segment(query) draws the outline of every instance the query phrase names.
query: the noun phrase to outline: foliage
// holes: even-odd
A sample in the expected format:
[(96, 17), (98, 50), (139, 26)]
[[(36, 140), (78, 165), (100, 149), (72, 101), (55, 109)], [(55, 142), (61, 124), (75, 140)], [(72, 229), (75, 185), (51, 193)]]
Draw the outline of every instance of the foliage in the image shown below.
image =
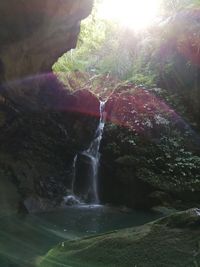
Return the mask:
[(108, 124), (105, 130), (103, 144), (102, 143), (103, 153), (106, 157), (108, 161), (117, 163), (121, 168), (126, 167), (126, 170), (130, 171), (129, 177), (135, 180), (132, 170), (134, 168), (137, 177), (148, 183), (158, 189), (171, 192), (182, 192), (187, 191), (194, 192), (198, 192), (200, 187), (200, 156), (190, 149), (187, 144), (190, 137), (170, 125), (166, 126), (160, 125), (159, 130), (163, 134), (158, 138), (150, 138), (146, 135), (134, 133), (131, 129), (118, 126), (114, 124)]
[[(63, 56), (54, 67), (54, 71), (58, 72), (72, 72), (77, 70), (88, 75), (90, 82), (89, 89), (98, 92), (103, 80), (110, 75), (123, 82), (127, 81), (138, 85), (144, 85), (148, 88), (149, 92), (153, 92), (153, 87), (161, 87), (167, 90), (157, 90), (156, 95), (166, 102), (178, 112), (188, 118), (190, 122), (196, 122), (200, 124), (199, 114), (200, 110), (200, 52), (199, 12), (198, 8), (200, 4), (200, 0), (163, 0), (161, 14), (158, 22), (150, 28), (138, 33), (114, 23), (98, 19), (95, 8), (93, 14), (83, 23), (77, 49)], [(174, 129), (168, 129), (172, 126), (167, 124), (164, 131), (157, 127), (153, 127), (152, 131), (158, 131), (161, 136), (154, 138), (147, 138), (149, 131), (145, 132), (146, 136), (135, 133), (131, 130), (111, 123), (106, 126), (103, 148), (108, 158), (115, 161), (115, 163), (128, 165), (131, 161), (133, 166), (135, 166), (138, 176), (145, 180), (149, 180), (159, 187), (182, 189), (197, 190), (200, 185), (200, 157), (186, 147), (185, 143), (188, 137)], [(141, 126), (148, 122), (149, 113), (145, 115), (140, 111)], [(102, 88), (107, 88), (113, 93), (114, 87), (118, 93), (118, 86), (107, 86), (110, 82), (103, 84)], [(124, 91), (132, 93), (130, 88), (125, 87)], [(100, 77), (100, 79), (90, 80), (90, 77)], [(63, 79), (66, 83), (66, 73)], [(156, 113), (160, 119), (160, 113)], [(78, 87), (82, 88), (83, 83)]]
[(149, 151), (146, 151), (147, 155), (150, 153), (154, 156), (150, 158), (143, 162), (143, 169), (139, 171), (140, 175), (144, 179), (148, 181), (150, 179), (151, 184), (153, 183), (160, 188), (166, 190), (170, 190), (174, 187), (173, 191), (182, 191), (187, 190), (194, 191), (198, 191), (200, 184), (200, 157), (189, 151), (184, 147), (184, 140), (180, 133), (176, 133), (176, 135), (171, 137), (163, 136), (158, 144), (153, 144), (149, 146)]
[[(199, 87), (200, 82), (198, 78), (198, 73), (199, 69), (196, 65), (196, 58), (198, 58), (199, 44), (199, 21), (194, 13), (185, 13), (186, 10), (193, 12), (193, 7), (197, 7), (200, 3), (200, 0), (169, 0), (171, 1), (162, 0), (162, 7), (158, 23), (140, 33), (136, 33), (132, 30), (123, 27), (116, 23), (107, 21), (99, 18), (97, 14), (98, 4), (102, 1), (96, 1), (95, 7), (92, 14), (82, 23), (81, 32), (78, 43), (77, 48), (62, 56), (54, 66), (53, 69), (66, 84), (66, 73), (77, 70), (90, 73), (90, 75), (96, 75), (108, 73), (117, 77), (122, 80), (129, 80), (137, 84), (142, 84), (148, 87), (162, 86), (170, 90), (176, 88), (181, 88), (178, 92), (186, 95), (190, 94), (194, 96), (194, 92), (188, 91), (188, 88), (195, 88)], [(189, 44), (196, 48), (195, 53), (188, 55)], [(199, 94), (196, 99), (200, 98)]]
[(72, 50), (68, 53), (64, 54), (53, 67), (54, 72), (65, 72), (78, 70), (81, 71), (94, 71), (93, 69), (100, 60), (104, 55), (109, 53), (111, 48), (110, 49), (109, 45), (107, 51), (103, 51), (102, 46), (110, 41), (108, 36), (116, 32), (115, 25), (102, 20), (96, 18), (96, 10), (94, 9), (93, 13), (85, 20), (82, 22), (81, 31), (76, 49)]

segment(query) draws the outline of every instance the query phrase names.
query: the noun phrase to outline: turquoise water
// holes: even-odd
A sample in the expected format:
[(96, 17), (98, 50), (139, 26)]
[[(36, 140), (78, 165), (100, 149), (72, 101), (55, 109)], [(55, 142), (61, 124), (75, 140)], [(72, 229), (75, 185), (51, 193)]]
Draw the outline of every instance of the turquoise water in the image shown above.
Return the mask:
[(43, 213), (33, 215), (13, 216), (0, 218), (0, 267), (30, 267), (35, 266), (37, 260), (56, 244), (64, 240), (80, 238), (80, 237), (97, 234), (133, 226), (137, 226), (156, 219), (162, 216), (162, 214), (153, 212), (132, 211), (126, 212), (118, 209), (100, 206), (79, 206), (75, 207), (69, 207), (64, 210), (60, 210), (55, 212)]

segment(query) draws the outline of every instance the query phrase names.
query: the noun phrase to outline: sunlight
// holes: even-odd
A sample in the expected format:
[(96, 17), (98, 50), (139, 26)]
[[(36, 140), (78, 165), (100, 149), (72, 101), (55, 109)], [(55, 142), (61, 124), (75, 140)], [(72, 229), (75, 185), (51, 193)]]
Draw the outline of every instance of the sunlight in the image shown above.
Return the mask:
[(100, 18), (104, 18), (103, 19), (116, 21), (123, 25), (124, 26), (134, 29), (135, 31), (139, 31), (144, 29), (148, 27), (154, 22), (156, 17), (158, 14), (160, 4), (160, 0), (116, 0), (102, 0), (102, 1), (99, 5), (98, 13)]

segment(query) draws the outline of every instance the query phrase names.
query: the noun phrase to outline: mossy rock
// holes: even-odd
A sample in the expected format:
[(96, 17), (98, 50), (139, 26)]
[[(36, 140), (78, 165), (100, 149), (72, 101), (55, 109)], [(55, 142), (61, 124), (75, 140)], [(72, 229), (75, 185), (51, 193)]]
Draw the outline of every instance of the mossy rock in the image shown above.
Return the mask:
[[(40, 263), (38, 267), (59, 267), (63, 266), (80, 267), (146, 267), (195, 267), (200, 266), (200, 217), (199, 210), (196, 209), (174, 214), (170, 216), (142, 226), (114, 232), (79, 240), (63, 242), (49, 252)], [(190, 227), (195, 225), (197, 227)]]
[(160, 223), (172, 228), (185, 228), (189, 227), (191, 228), (196, 227), (200, 229), (200, 209), (192, 209), (182, 212), (175, 213), (168, 217), (163, 218), (157, 221), (158, 225)]

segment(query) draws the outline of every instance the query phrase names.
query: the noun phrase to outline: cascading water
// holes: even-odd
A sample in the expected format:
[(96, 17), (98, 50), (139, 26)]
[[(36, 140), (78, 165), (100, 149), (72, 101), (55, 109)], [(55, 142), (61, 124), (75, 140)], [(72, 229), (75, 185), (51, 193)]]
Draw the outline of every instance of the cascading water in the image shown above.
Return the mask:
[(91, 195), (92, 193), (91, 199), (94, 204), (99, 204), (98, 187), (98, 172), (100, 156), (99, 150), (105, 124), (105, 114), (104, 110), (105, 106), (105, 102), (101, 101), (100, 102), (100, 118), (98, 128), (97, 128), (94, 140), (92, 141), (90, 147), (85, 151), (82, 153), (85, 155), (90, 159), (91, 163), (91, 169), (90, 173), (91, 177)]
[[(105, 111), (104, 113), (105, 102), (100, 101), (100, 118), (98, 126), (96, 131), (95, 136), (90, 145), (88, 149), (79, 154), (74, 157), (73, 166), (73, 174), (71, 188), (71, 194), (65, 197), (65, 203), (69, 205), (78, 204), (82, 204), (81, 200), (84, 201), (89, 202), (93, 204), (99, 204), (98, 187), (98, 172), (100, 155), (99, 150), (105, 124)], [(80, 161), (81, 156), (87, 157), (87, 163), (89, 166), (87, 175), (86, 180), (90, 182), (81, 185), (80, 180), (83, 184), (84, 177), (80, 177), (79, 172)], [(82, 189), (80, 191), (80, 186)], [(84, 191), (83, 189), (82, 187), (84, 187)]]
[(73, 175), (72, 180), (71, 191), (74, 196), (74, 190), (76, 175), (76, 166), (78, 155), (76, 154), (74, 158), (73, 165)]
[(74, 188), (76, 179), (76, 166), (78, 155), (76, 154), (73, 161), (73, 167), (72, 165), (73, 170), (73, 174), (71, 186), (71, 190), (70, 194), (64, 197), (64, 203), (67, 205), (74, 205), (79, 204), (81, 203), (79, 199), (76, 196), (74, 192)]

